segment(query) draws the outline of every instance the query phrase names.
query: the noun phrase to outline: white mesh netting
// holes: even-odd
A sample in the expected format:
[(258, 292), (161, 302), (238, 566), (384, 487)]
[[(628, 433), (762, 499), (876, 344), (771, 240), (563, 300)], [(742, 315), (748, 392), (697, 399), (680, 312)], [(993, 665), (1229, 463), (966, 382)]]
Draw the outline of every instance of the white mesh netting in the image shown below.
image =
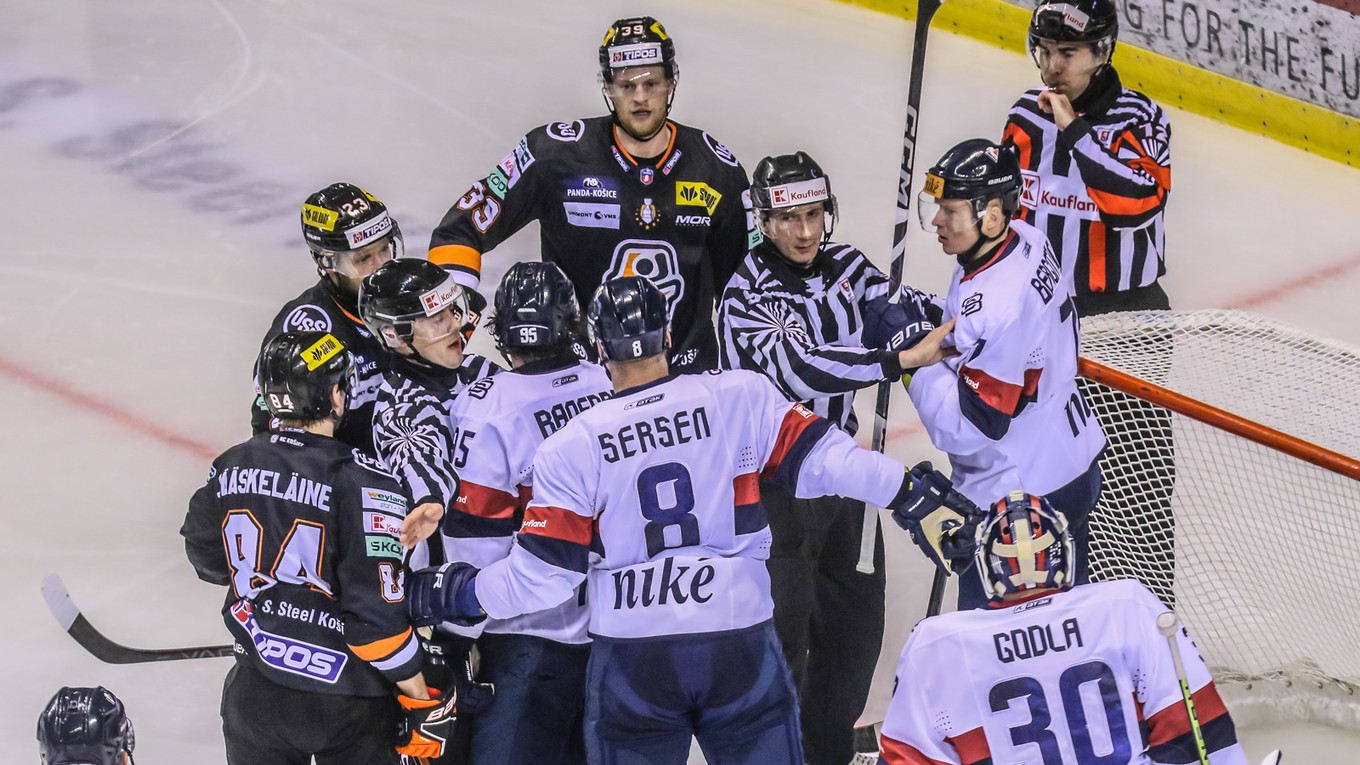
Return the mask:
[[(1092, 521), (1092, 578), (1137, 577), (1175, 608), (1194, 634), (1236, 716), (1260, 719), (1309, 719), (1360, 729), (1360, 606), (1360, 482), (1084, 379), (1081, 384), (1111, 443), (1103, 462), (1104, 494)], [(1286, 325), (1237, 311), (1111, 313), (1082, 320), (1084, 357), (1354, 459), (1360, 454), (1360, 349), (1313, 337)]]

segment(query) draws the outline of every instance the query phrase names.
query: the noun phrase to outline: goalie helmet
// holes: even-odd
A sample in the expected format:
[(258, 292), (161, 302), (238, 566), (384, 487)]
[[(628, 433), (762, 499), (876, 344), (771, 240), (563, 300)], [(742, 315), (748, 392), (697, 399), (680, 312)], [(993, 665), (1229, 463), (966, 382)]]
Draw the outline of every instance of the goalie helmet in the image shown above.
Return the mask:
[(928, 170), (923, 188), (918, 198), (918, 213), (923, 230), (934, 233), (933, 221), (940, 200), (964, 200), (970, 202), (975, 216), (980, 220), (991, 199), (1001, 200), (1003, 214), (1008, 218), (1018, 210), (1022, 183), (1019, 163), (1013, 151), (985, 139), (978, 138), (963, 141), (947, 151), (935, 165)]
[(353, 357), (340, 340), (330, 333), (315, 331), (284, 332), (266, 343), (258, 362), (258, 377), (261, 393), (271, 416), (291, 420), (313, 421), (336, 415), (331, 398), (332, 387), (339, 384), (347, 396), (354, 386), (355, 367)]
[(1042, 497), (1017, 490), (992, 505), (976, 533), (975, 563), (984, 588), (990, 598), (999, 599), (1007, 594), (1041, 588), (1066, 589), (1071, 586), (1074, 553), (1065, 518)]
[(135, 745), (135, 736), (131, 722), (121, 701), (104, 687), (63, 687), (52, 698), (37, 720), (37, 737), (41, 761), (45, 765), (72, 765), (76, 763), (100, 765), (121, 765), (124, 754), (131, 755)]
[(605, 360), (628, 361), (650, 357), (664, 352), (667, 347), (666, 335), (669, 323), (666, 297), (652, 281), (643, 276), (623, 276), (606, 281), (596, 292), (589, 308), (589, 324), (592, 341), (598, 345)]
[(1098, 57), (1107, 57), (1112, 51), (1118, 35), (1118, 14), (1113, 0), (1040, 0), (1031, 18), (1028, 30), (1028, 48), (1033, 54), (1040, 40), (1060, 42), (1078, 42), (1092, 44)]
[(678, 73), (678, 67), (675, 61), (674, 43), (660, 22), (649, 15), (616, 20), (607, 31), (599, 49), (599, 62), (603, 81), (607, 84), (613, 82), (616, 70), (633, 67), (662, 65), (666, 79), (674, 81)]
[(354, 184), (338, 182), (308, 196), (302, 205), (301, 220), (303, 235), (313, 256), (323, 268), (332, 269), (336, 267), (335, 257), (340, 253), (357, 250), (390, 235), (389, 244), (394, 259), (404, 255), (404, 243), (397, 223), (390, 215), (385, 204), (366, 191)]
[(574, 337), (580, 320), (580, 310), (573, 285), (557, 265), (540, 261), (519, 262), (508, 269), (495, 294), (495, 313), (491, 320), (491, 329), (499, 349), (551, 347)]
[(448, 308), (454, 309), (460, 326), (469, 315), (468, 295), (448, 270), (427, 260), (413, 258), (389, 261), (362, 282), (358, 303), (360, 315), (366, 327), (390, 349), (397, 349), (402, 341), (412, 343), (414, 322), (420, 318), (433, 316)]

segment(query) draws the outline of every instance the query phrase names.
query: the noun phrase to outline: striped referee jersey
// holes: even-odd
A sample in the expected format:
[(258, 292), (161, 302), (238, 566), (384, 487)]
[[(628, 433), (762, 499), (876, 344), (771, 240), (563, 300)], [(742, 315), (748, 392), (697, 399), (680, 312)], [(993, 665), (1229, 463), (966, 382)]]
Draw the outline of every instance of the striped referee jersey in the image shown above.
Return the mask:
[(1011, 109), (1003, 134), (1003, 144), (1015, 147), (1022, 170), (1021, 216), (1048, 236), (1066, 273), (1072, 277), (1077, 298), (1093, 293), (1123, 292), (1151, 285), (1165, 273), (1164, 211), (1170, 188), (1170, 123), (1162, 108), (1142, 93), (1123, 87), (1115, 70), (1109, 66), (1093, 78), (1087, 92), (1077, 99), (1078, 117), (1060, 133), (1052, 116), (1039, 109), (1037, 98), (1043, 89), (1028, 90)]
[[(725, 288), (719, 307), (719, 333), (722, 368), (754, 370), (765, 375), (792, 401), (798, 401), (853, 435), (858, 425), (853, 406), (854, 391), (902, 375), (897, 352), (863, 347), (866, 338), (887, 337), (876, 324), (888, 300), (889, 278), (870, 263), (860, 251), (848, 244), (826, 243), (808, 274), (798, 273), (779, 256), (773, 244), (764, 241), (751, 251)], [(913, 300), (924, 312), (922, 294), (903, 286), (902, 301)]]
[(454, 398), (459, 392), (478, 380), (503, 371), (501, 367), (483, 356), (465, 353), (463, 365), (454, 370), (435, 370), (418, 365), (403, 357), (393, 357), (392, 366), (379, 390), (373, 417), (374, 448), (380, 460), (398, 479), (413, 508), (428, 502), (438, 503), (447, 510), (452, 507), (459, 487), (453, 441), (453, 428), (449, 414)]

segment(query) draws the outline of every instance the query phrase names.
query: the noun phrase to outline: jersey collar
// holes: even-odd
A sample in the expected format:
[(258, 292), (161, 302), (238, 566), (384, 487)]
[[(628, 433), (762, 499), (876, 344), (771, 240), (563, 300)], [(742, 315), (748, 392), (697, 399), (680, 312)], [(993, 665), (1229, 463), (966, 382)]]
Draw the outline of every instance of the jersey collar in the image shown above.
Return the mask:
[[(639, 166), (639, 161), (623, 148), (619, 139), (619, 126), (611, 122), (612, 138), (612, 144), (611, 149), (624, 172), (633, 173)], [(675, 123), (668, 119), (665, 124), (671, 131), (670, 139), (665, 149), (662, 153), (650, 167), (654, 170), (659, 170), (672, 156), (679, 131)]]
[(1011, 252), (1019, 238), (1013, 229), (1009, 229), (1006, 237), (996, 249), (991, 257), (980, 265), (971, 270), (966, 269), (961, 282), (965, 282), (999, 262)]

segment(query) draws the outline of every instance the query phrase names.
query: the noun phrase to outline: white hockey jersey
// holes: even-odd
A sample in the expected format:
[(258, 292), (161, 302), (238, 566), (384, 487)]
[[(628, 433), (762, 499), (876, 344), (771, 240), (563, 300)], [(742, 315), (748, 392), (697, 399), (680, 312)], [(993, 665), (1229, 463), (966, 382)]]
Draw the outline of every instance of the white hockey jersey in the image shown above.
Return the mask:
[(1079, 346), (1077, 317), (1069, 283), (1043, 233), (1016, 219), (1008, 236), (989, 261), (968, 272), (956, 265), (944, 308), (944, 320), (958, 319), (951, 337), (959, 355), (917, 371), (907, 389), (933, 444), (950, 456), (954, 487), (984, 509), (1015, 488), (1042, 495), (1057, 490), (1087, 471), (1106, 443), (1100, 426), (1075, 384)]
[(766, 561), (770, 546), (770, 531), (758, 490), (761, 476), (778, 482), (800, 498), (839, 494), (887, 507), (909, 488), (904, 466), (886, 456), (860, 449), (848, 435), (801, 405), (790, 403), (768, 379), (754, 371), (737, 370), (666, 378), (622, 392), (578, 416), (543, 443), (534, 459), (534, 495), (510, 556), (480, 571), (475, 591), (484, 610), (495, 619), (552, 607), (573, 595), (574, 587), (588, 578), (591, 634), (621, 638), (716, 632), (756, 625), (773, 617)]
[[(1069, 591), (1044, 594), (1002, 608), (959, 611), (925, 619), (916, 625), (899, 659), (893, 696), (883, 726), (881, 764), (900, 765), (1007, 763), (1018, 765), (1131, 765), (1198, 762), (1195, 743), (1167, 640), (1157, 631), (1156, 618), (1167, 609), (1137, 580), (1115, 580), (1077, 586)], [(1191, 638), (1183, 628), (1176, 634), (1211, 765), (1242, 765), (1246, 762), (1233, 723)]]
[[(587, 362), (550, 360), (523, 365), (519, 370), (482, 379), (461, 392), (452, 404), (452, 458), (462, 483), (452, 511), (442, 523), (441, 530), (447, 561), (465, 561), (481, 568), (505, 557), (511, 550), (513, 535), (519, 528), (532, 488), (533, 456), (540, 443), (575, 416), (613, 395), (611, 382), (602, 366)], [(587, 643), (584, 592), (550, 609), (506, 619), (490, 619), (478, 626), (488, 632), (532, 635), (566, 643)], [(458, 633), (469, 634), (467, 629), (455, 629)]]

